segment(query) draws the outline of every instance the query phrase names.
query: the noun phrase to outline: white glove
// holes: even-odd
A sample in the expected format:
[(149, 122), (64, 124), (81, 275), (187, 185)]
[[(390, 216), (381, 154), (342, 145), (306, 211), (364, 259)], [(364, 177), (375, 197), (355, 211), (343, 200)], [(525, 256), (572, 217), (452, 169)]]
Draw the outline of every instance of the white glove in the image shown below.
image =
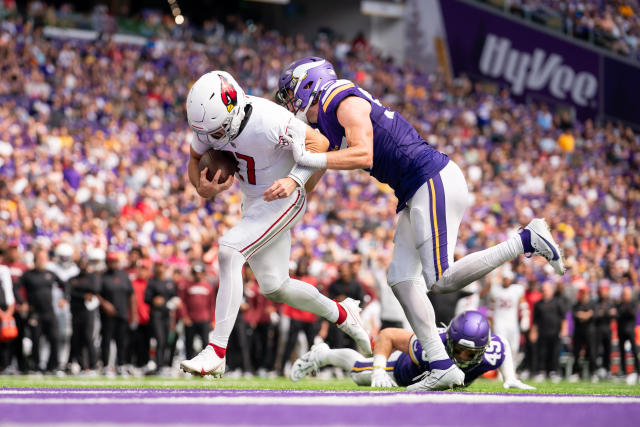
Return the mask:
[(504, 382), (503, 386), (505, 389), (514, 388), (524, 390), (534, 390), (537, 388), (524, 383), (519, 380), (515, 379), (512, 380), (509, 380)]
[(291, 146), (293, 157), (297, 164), (318, 169), (326, 169), (327, 158), (325, 153), (312, 153), (306, 150), (305, 141), (297, 141), (288, 135), (286, 135), (280, 138)]
[(374, 368), (372, 374), (372, 378), (371, 387), (397, 387), (397, 383), (391, 378), (383, 368)]

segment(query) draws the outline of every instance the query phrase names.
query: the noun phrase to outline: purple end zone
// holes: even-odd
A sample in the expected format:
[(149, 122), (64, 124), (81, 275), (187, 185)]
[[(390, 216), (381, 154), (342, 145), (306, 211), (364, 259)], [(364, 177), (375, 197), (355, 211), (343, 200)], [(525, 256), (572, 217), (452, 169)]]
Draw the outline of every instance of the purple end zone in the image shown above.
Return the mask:
[[(514, 402), (506, 404), (486, 403), (443, 403), (429, 402), (376, 405), (376, 394), (394, 394), (387, 393), (255, 390), (173, 390), (169, 389), (107, 390), (60, 389), (53, 392), (44, 390), (2, 389), (0, 396), (0, 423), (20, 423), (39, 424), (66, 423), (161, 424), (165, 425), (178, 424), (289, 426), (299, 425), (402, 426), (434, 425), (443, 426), (509, 426), (538, 427), (546, 425), (587, 427), (609, 425), (619, 427), (635, 425), (640, 418), (640, 404), (619, 402), (610, 403), (572, 403)], [(147, 399), (173, 397), (216, 397), (221, 396), (245, 399), (241, 404), (180, 403), (165, 404), (137, 402), (125, 403), (126, 399), (143, 398)], [(343, 400), (340, 405), (313, 405), (287, 404), (286, 397), (336, 396)], [(283, 404), (255, 405), (262, 397), (283, 397)], [(369, 396), (371, 405), (348, 405), (348, 398)], [(15, 399), (26, 400), (29, 404), (15, 403)], [(121, 401), (112, 403), (105, 400), (115, 398)], [(58, 399), (72, 399), (68, 404)], [(96, 403), (95, 399), (101, 399), (101, 403)]]

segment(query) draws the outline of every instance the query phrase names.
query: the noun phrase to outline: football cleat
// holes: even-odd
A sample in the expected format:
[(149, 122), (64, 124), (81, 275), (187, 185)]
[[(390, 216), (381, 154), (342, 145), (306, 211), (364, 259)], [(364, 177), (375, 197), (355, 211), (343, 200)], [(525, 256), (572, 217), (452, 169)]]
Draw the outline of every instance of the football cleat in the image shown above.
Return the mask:
[(347, 314), (346, 319), (341, 324), (337, 324), (337, 327), (352, 338), (357, 344), (363, 354), (367, 357), (372, 357), (372, 344), (370, 336), (365, 329), (361, 318), (359, 314), (361, 310), (359, 306), (359, 301), (349, 298), (344, 299), (341, 303), (337, 303), (344, 308)]
[(446, 370), (435, 369), (428, 371), (413, 379), (422, 378), (416, 383), (412, 384), (407, 387), (407, 391), (428, 391), (445, 390), (457, 387), (464, 387), (465, 373), (454, 364)]
[(329, 350), (329, 346), (325, 343), (319, 343), (314, 345), (311, 349), (294, 362), (291, 368), (290, 375), (290, 379), (295, 382), (305, 377), (313, 372), (317, 372), (320, 368), (319, 359), (319, 355), (323, 352)]
[(530, 231), (530, 235), (531, 245), (533, 246), (535, 255), (539, 255), (547, 259), (550, 264), (558, 274), (564, 274), (566, 270), (561, 249), (552, 236), (548, 225), (544, 219), (539, 218), (535, 218), (524, 228)]
[(222, 377), (225, 371), (225, 358), (221, 358), (220, 359), (211, 345), (207, 345), (198, 355), (189, 360), (182, 361), (180, 364), (181, 369), (185, 372), (203, 377), (207, 375), (220, 378)]

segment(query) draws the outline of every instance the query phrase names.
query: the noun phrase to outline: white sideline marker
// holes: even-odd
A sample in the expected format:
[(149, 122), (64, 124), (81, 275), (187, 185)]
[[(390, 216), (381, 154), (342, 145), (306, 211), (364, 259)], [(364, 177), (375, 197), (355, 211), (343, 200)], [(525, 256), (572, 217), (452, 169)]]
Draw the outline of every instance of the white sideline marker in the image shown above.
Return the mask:
[[(101, 397), (46, 398), (37, 400), (38, 405), (71, 404), (133, 404), (166, 405), (197, 404), (214, 406), (219, 405), (287, 405), (310, 406), (356, 406), (410, 404), (424, 403), (475, 404), (479, 403), (492, 404), (533, 403), (558, 404), (640, 404), (640, 398), (636, 397), (608, 396), (574, 396), (552, 395), (513, 395), (453, 394), (428, 393), (424, 394), (397, 393), (393, 394), (358, 396), (339, 395), (329, 396), (266, 396), (254, 395), (232, 396), (185, 396), (141, 397), (131, 398), (117, 397), (113, 398)], [(36, 399), (11, 397), (1, 399), (0, 403), (4, 404), (33, 405)], [(1, 390), (0, 394), (11, 394), (6, 390)], [(31, 394), (42, 394), (38, 390)]]

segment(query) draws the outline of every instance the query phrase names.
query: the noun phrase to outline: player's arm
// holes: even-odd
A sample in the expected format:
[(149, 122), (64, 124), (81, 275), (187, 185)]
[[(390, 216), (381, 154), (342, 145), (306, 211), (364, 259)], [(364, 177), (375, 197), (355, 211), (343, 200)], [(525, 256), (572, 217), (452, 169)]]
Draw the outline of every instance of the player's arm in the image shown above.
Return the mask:
[(407, 353), (410, 351), (410, 341), (413, 334), (412, 332), (398, 328), (387, 328), (380, 331), (380, 333), (376, 339), (374, 354), (374, 359), (376, 355), (381, 355), (387, 358), (396, 350)]
[(377, 338), (374, 350), (372, 380), (371, 387), (395, 387), (397, 385), (386, 372), (387, 360), (392, 353), (397, 350), (408, 353), (410, 349), (410, 343), (413, 333), (400, 328), (388, 328), (381, 331)]
[(502, 340), (504, 348), (504, 360), (498, 369), (502, 376), (504, 382), (502, 386), (506, 389), (511, 388), (515, 388), (525, 390), (533, 390), (536, 388), (534, 387), (523, 383), (517, 378), (516, 374), (512, 355), (510, 347), (508, 341)]
[(294, 157), (298, 164), (318, 168), (349, 170), (356, 169), (371, 168), (373, 164), (373, 126), (370, 118), (371, 106), (369, 102), (364, 99), (354, 96), (350, 96), (341, 101), (336, 112), (338, 121), (344, 127), (348, 148), (324, 153), (312, 153), (307, 150), (303, 150), (300, 145), (293, 144)]

